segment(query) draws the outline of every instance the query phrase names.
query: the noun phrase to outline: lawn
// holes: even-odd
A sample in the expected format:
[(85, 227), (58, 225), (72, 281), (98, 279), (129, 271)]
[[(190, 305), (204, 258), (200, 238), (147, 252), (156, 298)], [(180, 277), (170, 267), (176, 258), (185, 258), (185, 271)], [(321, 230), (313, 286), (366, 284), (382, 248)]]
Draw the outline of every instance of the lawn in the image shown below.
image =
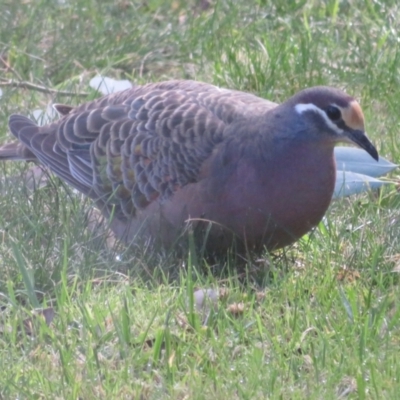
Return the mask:
[[(151, 248), (126, 248), (107, 239), (106, 223), (97, 228), (93, 203), (77, 194), (51, 174), (36, 190), (26, 183), (29, 164), (11, 163), (0, 164), (0, 399), (339, 399), (400, 398), (400, 299), (400, 200), (395, 183), (380, 190), (334, 201), (320, 226), (291, 247), (271, 254), (258, 255), (248, 259), (245, 265), (226, 259), (211, 265), (192, 251), (179, 256)], [(28, 116), (55, 103), (77, 104), (100, 96), (88, 83), (96, 74), (141, 83), (171, 79), (193, 79), (250, 92), (280, 103), (302, 88), (317, 85), (329, 85), (341, 88), (361, 100), (369, 136), (384, 157), (396, 163), (400, 160), (398, 133), (400, 125), (400, 4), (393, 0), (260, 0), (256, 1), (212, 0), (103, 0), (0, 1), (0, 142), (10, 140), (7, 124), (8, 115), (18, 112)], [(212, 289), (220, 298), (198, 305), (201, 289)], [(399, 180), (399, 171), (389, 177), (395, 182)]]

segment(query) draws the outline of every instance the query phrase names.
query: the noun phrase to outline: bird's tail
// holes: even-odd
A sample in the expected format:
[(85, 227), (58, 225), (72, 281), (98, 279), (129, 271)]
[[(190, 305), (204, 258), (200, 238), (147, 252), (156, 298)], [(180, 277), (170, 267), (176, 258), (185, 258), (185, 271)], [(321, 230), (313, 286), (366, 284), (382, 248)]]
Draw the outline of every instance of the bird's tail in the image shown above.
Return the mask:
[[(17, 142), (8, 143), (0, 147), (0, 160), (16, 160), (35, 161), (38, 159), (31, 150), (22, 142), (19, 141)], [(12, 134), (18, 139), (20, 139), (20, 133), (28, 130), (33, 132), (31, 133), (37, 132), (38, 127), (33, 121), (26, 117), (19, 115), (12, 115), (9, 120), (9, 127)]]
[(25, 146), (23, 145), (19, 142), (11, 142), (13, 143), (8, 143), (2, 146), (0, 146), (0, 160), (24, 160), (23, 154)]

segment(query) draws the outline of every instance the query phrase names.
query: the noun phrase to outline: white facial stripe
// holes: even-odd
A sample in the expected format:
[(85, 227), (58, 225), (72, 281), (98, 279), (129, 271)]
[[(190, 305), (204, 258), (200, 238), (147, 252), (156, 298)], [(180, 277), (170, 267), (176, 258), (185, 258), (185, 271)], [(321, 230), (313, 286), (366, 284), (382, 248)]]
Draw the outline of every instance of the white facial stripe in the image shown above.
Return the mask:
[(307, 111), (313, 111), (319, 113), (323, 118), (328, 126), (338, 134), (341, 135), (343, 134), (343, 130), (341, 129), (329, 119), (324, 111), (315, 105), (311, 103), (307, 103), (309, 104), (296, 104), (295, 109), (298, 114), (302, 114)]

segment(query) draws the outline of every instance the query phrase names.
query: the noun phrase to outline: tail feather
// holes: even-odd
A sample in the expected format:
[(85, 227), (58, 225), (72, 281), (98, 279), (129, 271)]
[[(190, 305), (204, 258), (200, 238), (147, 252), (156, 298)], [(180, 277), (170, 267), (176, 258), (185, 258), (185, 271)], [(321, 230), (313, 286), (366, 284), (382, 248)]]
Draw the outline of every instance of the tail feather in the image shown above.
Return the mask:
[(26, 128), (35, 129), (36, 132), (39, 128), (35, 122), (24, 116), (16, 114), (9, 116), (9, 128), (11, 132), (15, 137), (19, 139), (19, 134), (21, 130)]
[[(56, 136), (54, 132), (46, 127), (40, 127), (28, 118), (20, 115), (12, 115), (9, 119), (9, 128), (13, 135), (20, 140), (17, 142), (6, 144), (0, 147), (0, 160), (15, 160), (36, 161), (46, 166), (62, 179), (66, 181), (81, 192), (89, 196), (93, 197), (94, 193), (91, 186), (90, 174), (86, 171), (84, 178), (79, 176), (71, 172), (71, 167), (66, 153), (62, 151), (57, 154), (54, 150), (56, 143)], [(67, 114), (69, 112), (66, 108), (61, 110)]]
[[(11, 142), (13, 143), (8, 143), (0, 147), (0, 160), (15, 160), (36, 161), (37, 158), (27, 145), (21, 142)], [(21, 132), (28, 133), (33, 136), (39, 129), (37, 125), (32, 121), (28, 118), (20, 115), (12, 115), (9, 119), (9, 126), (10, 130), (14, 136), (18, 139), (20, 139)]]
[(21, 142), (13, 142), (0, 146), (0, 160), (3, 161), (9, 160), (26, 161), (36, 161), (37, 157)]

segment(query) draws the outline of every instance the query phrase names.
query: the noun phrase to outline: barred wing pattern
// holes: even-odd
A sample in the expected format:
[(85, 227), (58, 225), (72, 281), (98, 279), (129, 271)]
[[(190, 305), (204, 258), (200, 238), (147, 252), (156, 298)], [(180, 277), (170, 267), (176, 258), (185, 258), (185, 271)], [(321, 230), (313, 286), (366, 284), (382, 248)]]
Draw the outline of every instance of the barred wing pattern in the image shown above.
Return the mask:
[(110, 210), (115, 206), (115, 214), (120, 218), (134, 216), (137, 209), (142, 209), (155, 200), (168, 198), (175, 192), (189, 183), (197, 181), (202, 164), (224, 138), (228, 126), (240, 120), (258, 116), (273, 108), (276, 104), (246, 93), (218, 88), (208, 84), (192, 81), (170, 81), (140, 86), (101, 98), (74, 108), (60, 105), (54, 107), (63, 115), (61, 119), (41, 128), (25, 117), (17, 115), (11, 116), (9, 124), (11, 131), (22, 143), (14, 143), (14, 157), (10, 147), (10, 158), (32, 160), (36, 158), (73, 187), (96, 200), (98, 204)]

